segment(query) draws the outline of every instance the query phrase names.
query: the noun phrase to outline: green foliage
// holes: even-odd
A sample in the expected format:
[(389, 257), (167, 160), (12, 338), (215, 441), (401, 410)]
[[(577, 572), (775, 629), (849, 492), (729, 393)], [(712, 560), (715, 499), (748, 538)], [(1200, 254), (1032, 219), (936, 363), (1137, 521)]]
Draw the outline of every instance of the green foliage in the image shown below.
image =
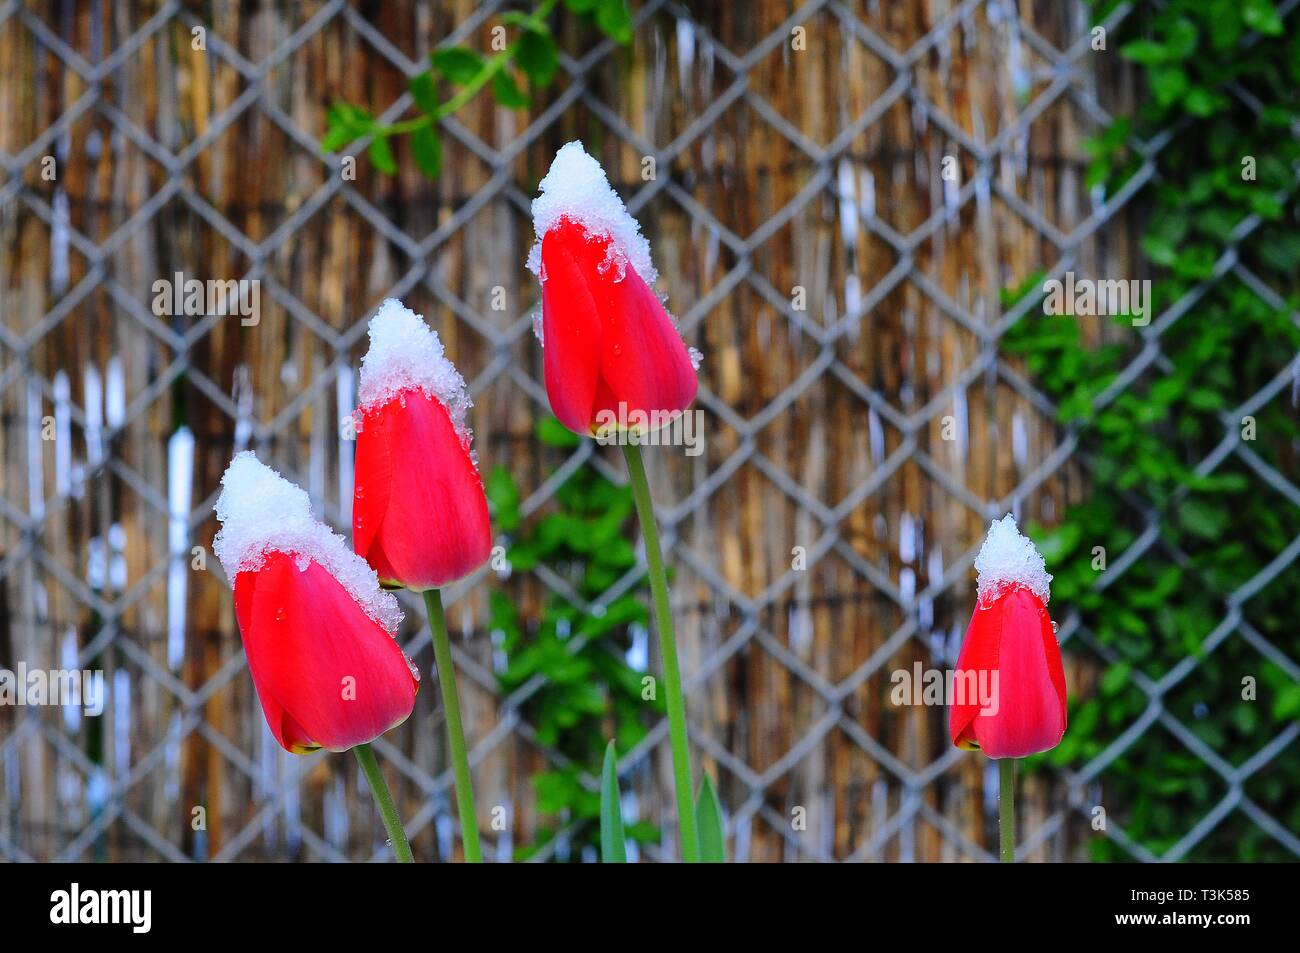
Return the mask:
[[(559, 72), (559, 52), (548, 22), (559, 0), (543, 0), (530, 12), (511, 10), (499, 15), (499, 24), (514, 34), (507, 47), (486, 58), (475, 50), (462, 46), (441, 48), (431, 53), (429, 69), (409, 79), (408, 87), (418, 114), (390, 125), (380, 125), (369, 111), (356, 104), (337, 102), (326, 111), (326, 131), (320, 143), (322, 152), (336, 152), (363, 136), (372, 136), (367, 153), (376, 170), (386, 175), (395, 175), (398, 166), (390, 140), (410, 135), (411, 157), (425, 178), (437, 179), (442, 169), (442, 146), (438, 122), (459, 110), (486, 87), (500, 106), (510, 109), (526, 109), (533, 100), (524, 87), (536, 94), (550, 86)], [(564, 5), (571, 14), (590, 20), (603, 35), (620, 44), (630, 44), (632, 21), (626, 0), (565, 0)], [(440, 85), (455, 90), (445, 102), (439, 96)]]
[[(490, 594), (490, 628), (507, 664), (497, 675), (503, 693), (511, 693), (539, 674), (545, 681), (521, 706), (540, 743), (563, 754), (573, 764), (541, 773), (534, 778), (540, 812), (559, 816), (558, 827), (544, 829), (535, 842), (520, 849), (521, 859), (533, 854), (570, 821), (596, 821), (601, 815), (601, 795), (583, 786), (581, 775), (599, 776), (610, 732), (617, 750), (626, 751), (643, 739), (653, 718), (664, 711), (662, 700), (642, 700), (642, 673), (631, 668), (625, 660), (632, 626), (647, 627), (650, 618), (640, 590), (619, 595), (601, 614), (586, 613), (578, 603), (552, 591), (545, 596), (539, 621), (524, 623), (513, 599), (498, 589)], [(523, 572), (542, 564), (565, 581), (584, 604), (599, 598), (637, 563), (630, 536), (634, 507), (630, 488), (614, 484), (588, 464), (577, 469), (557, 490), (552, 509), (525, 522), (520, 513), (521, 495), (508, 469), (498, 466), (489, 473), (485, 484), (497, 529), (508, 537), (507, 556), (513, 569)], [(551, 417), (538, 423), (538, 439), (561, 450), (576, 446), (577, 438)], [(585, 847), (599, 845), (600, 827), (592, 823), (579, 827), (571, 837), (575, 856)], [(626, 826), (626, 835), (640, 842), (658, 842), (660, 835), (657, 827), (640, 821)]]
[[(1099, 757), (1150, 705), (1138, 682), (1149, 687), (1190, 656), (1198, 665), (1161, 698), (1167, 709), (1222, 760), (1239, 767), (1300, 716), (1300, 689), (1290, 674), (1234, 632), (1210, 651), (1206, 641), (1235, 606), (1234, 595), (1300, 534), (1300, 511), (1234, 454), (1211, 469), (1200, 466), (1225, 440), (1242, 436), (1245, 416), (1253, 418), (1255, 439), (1243, 447), (1296, 482), (1296, 448), (1300, 430), (1289, 389), (1258, 406), (1244, 404), (1296, 360), (1300, 334), (1293, 320), (1300, 250), (1293, 194), (1300, 145), (1290, 131), (1300, 120), (1300, 29), (1286, 32), (1270, 0), (1170, 0), (1126, 25), (1134, 37), (1118, 46), (1121, 56), (1142, 67), (1152, 94), (1134, 124), (1121, 119), (1092, 142), (1089, 182), (1114, 195), (1142, 163), (1130, 139), (1173, 136), (1156, 158), (1159, 175), (1143, 192), (1151, 212), (1141, 248), (1159, 271), (1151, 314), (1158, 315), (1214, 275), (1216, 263), (1234, 245), (1244, 267), (1286, 299), (1274, 309), (1233, 273), (1221, 277), (1159, 337), (1160, 359), (1112, 399), (1100, 399), (1142, 349), (1141, 329), (1128, 326), (1118, 346), (1086, 347), (1078, 317), (1027, 314), (1004, 339), (1056, 405), (1061, 423), (1078, 427), (1082, 456), (1092, 462), (1086, 497), (1049, 530), (1032, 526), (1052, 569), (1054, 605), (1078, 612), (1082, 626), (1074, 647), (1106, 661), (1096, 683), (1071, 699), (1071, 723), (1061, 746), (1038, 758), (1077, 771)], [(1134, 841), (1157, 853), (1168, 850), (1221, 801), (1229, 786), (1200, 756), (1157, 723), (1103, 771), (1099, 802)], [(1293, 661), (1300, 656), (1294, 606), (1300, 601), (1300, 575), (1293, 566), (1240, 604), (1243, 621)], [(1244, 784), (1246, 794), (1285, 829), (1300, 830), (1300, 758), (1281, 754)], [(1234, 811), (1189, 857), (1198, 860), (1294, 859), (1244, 814)], [(1094, 546), (1102, 546), (1111, 565), (1139, 538), (1148, 509), (1159, 519), (1160, 538), (1118, 576), (1102, 572)], [(1095, 860), (1129, 859), (1124, 849), (1098, 832), (1091, 844)], [(1040, 274), (1003, 296), (1007, 305), (1042, 291)], [(1243, 678), (1256, 678), (1258, 701), (1243, 701)], [(1234, 91), (1243, 90), (1263, 105), (1259, 115)]]

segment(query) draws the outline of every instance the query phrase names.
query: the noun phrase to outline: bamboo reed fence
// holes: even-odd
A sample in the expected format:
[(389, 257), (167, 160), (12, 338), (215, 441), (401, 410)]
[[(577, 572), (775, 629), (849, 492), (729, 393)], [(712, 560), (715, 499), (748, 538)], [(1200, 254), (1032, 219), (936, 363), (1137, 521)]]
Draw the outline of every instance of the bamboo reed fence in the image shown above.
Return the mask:
[[(338, 427), (352, 405), (367, 316), (391, 293), (428, 317), (472, 387), (479, 459), (517, 474), (529, 519), (546, 512), (561, 454), (533, 436), (546, 405), (531, 318), (538, 291), (523, 262), (532, 238), (527, 204), (558, 145), (580, 137), (647, 229), (664, 290), (690, 344), (700, 349), (706, 453), (653, 452), (651, 482), (666, 525), (697, 764), (718, 777), (734, 857), (751, 861), (983, 859), (993, 850), (988, 763), (950, 748), (943, 708), (891, 706), (891, 671), (952, 664), (973, 601), (973, 551), (995, 511), (1048, 521), (1083, 485), (1077, 461), (1060, 459), (1049, 409), (998, 350), (999, 292), (1068, 254), (1081, 272), (1130, 275), (1135, 252), (1126, 210), (1096, 207), (1084, 184), (1084, 138), (1133, 103), (1126, 71), (1090, 49), (1080, 3), (932, 0), (634, 4), (635, 40), (621, 49), (569, 14), (557, 16), (561, 79), (528, 110), (508, 111), (482, 95), (445, 124), (445, 172), (430, 184), (399, 146), (399, 174), (387, 178), (358, 156), (353, 180), (317, 148), (327, 106), (340, 97), (395, 116), (407, 106), (406, 80), (435, 46), (454, 41), (484, 49), (506, 3), (237, 2), (9, 3), (0, 5), (0, 141), (9, 178), (0, 189), (0, 507), (0, 664), (104, 669), (110, 697), (99, 719), (55, 709), (0, 709), (0, 855), (15, 859), (365, 859), (385, 856), (382, 829), (350, 758), (283, 754), (266, 731), (243, 661), (228, 585), (210, 551), (217, 482), (233, 451), (246, 445), (308, 489), (335, 527), (349, 524), (351, 448)], [(529, 779), (555, 758), (495, 682), (486, 593), (500, 586), (532, 617), (552, 582), (542, 571), (501, 579), (486, 570), (448, 594), (487, 852), (505, 858), (543, 823)], [(449, 857), (454, 823), (437, 696), (427, 675), (414, 717), (378, 746), (419, 860)], [(1021, 834), (1030, 859), (1078, 859), (1091, 832), (1074, 792), (1048, 772), (1026, 780)], [(154, 315), (153, 282), (176, 275), (261, 280), (260, 318)], [(666, 734), (661, 724), (625, 764), (638, 815), (673, 828)], [(427, 674), (432, 658), (412, 599), (402, 640)], [(622, 481), (617, 455), (589, 446), (575, 453)], [(1086, 690), (1093, 666), (1068, 655), (1070, 683)], [(643, 855), (672, 857), (670, 835)], [(561, 836), (538, 859), (566, 857)]]

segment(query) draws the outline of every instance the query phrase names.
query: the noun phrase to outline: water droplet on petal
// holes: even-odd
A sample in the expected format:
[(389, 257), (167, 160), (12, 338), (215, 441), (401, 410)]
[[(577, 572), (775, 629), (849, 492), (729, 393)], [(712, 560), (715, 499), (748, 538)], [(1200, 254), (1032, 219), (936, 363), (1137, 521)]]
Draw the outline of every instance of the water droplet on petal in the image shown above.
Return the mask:
[(276, 621), (284, 621), (287, 616), (287, 612), (284, 606), (276, 608), (275, 617)]

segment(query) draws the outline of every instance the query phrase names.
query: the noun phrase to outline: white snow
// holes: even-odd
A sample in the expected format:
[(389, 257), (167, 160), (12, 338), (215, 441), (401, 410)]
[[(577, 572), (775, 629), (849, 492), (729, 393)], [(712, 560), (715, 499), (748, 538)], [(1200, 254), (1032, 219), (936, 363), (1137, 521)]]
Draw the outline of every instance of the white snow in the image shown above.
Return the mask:
[(1001, 521), (993, 521), (975, 562), (977, 573), (977, 593), (980, 603), (986, 603), (1016, 586), (1023, 586), (1035, 594), (1045, 605), (1049, 602), (1051, 575), (1045, 571), (1045, 560), (1030, 540), (1021, 534), (1013, 516), (1008, 514)]
[(437, 333), (428, 326), (422, 317), (395, 299), (386, 299), (369, 323), (369, 348), (362, 361), (358, 394), (362, 411), (398, 396), (401, 391), (414, 387), (443, 404), (464, 444), (468, 446), (471, 436), (465, 419), (472, 403), (468, 395), (464, 379), (447, 357)]
[(611, 256), (602, 269), (616, 268), (620, 281), (629, 263), (647, 285), (653, 285), (658, 276), (652, 264), (649, 243), (615, 191), (611, 187), (600, 163), (586, 153), (579, 141), (571, 141), (559, 149), (546, 176), (539, 183), (540, 194), (532, 203), (533, 222), (537, 240), (528, 257), (527, 267), (542, 280), (541, 239), (564, 217), (583, 227), (588, 239), (609, 236)]
[(261, 569), (269, 553), (278, 552), (295, 555), (299, 571), (304, 571), (312, 560), (334, 576), (370, 617), (394, 635), (403, 616), (393, 595), (381, 589), (375, 571), (348, 547), (343, 537), (312, 516), (308, 494), (259, 461), (251, 450), (237, 453), (221, 479), (222, 489), (214, 509), (222, 526), (214, 541), (214, 549), (232, 583), (239, 572)]

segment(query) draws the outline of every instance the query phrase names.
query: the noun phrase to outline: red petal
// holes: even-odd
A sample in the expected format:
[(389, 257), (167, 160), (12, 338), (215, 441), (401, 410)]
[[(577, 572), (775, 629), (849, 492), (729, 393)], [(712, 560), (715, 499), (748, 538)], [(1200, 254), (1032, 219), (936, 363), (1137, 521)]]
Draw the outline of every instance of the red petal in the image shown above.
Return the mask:
[(602, 325), (597, 302), (593, 295), (593, 282), (598, 277), (597, 264), (604, 256), (604, 246), (588, 240), (582, 227), (563, 218), (542, 240), (542, 266), (545, 279), (542, 284), (543, 346), (545, 383), (552, 410), (560, 421), (572, 431), (585, 435), (591, 432), (593, 405), (600, 366)]
[(614, 399), (606, 405), (598, 399), (595, 411), (609, 410), (617, 416), (622, 402), (628, 415), (635, 411), (675, 413), (686, 409), (694, 399), (699, 382), (684, 342), (660, 300), (632, 267), (628, 266), (622, 281), (614, 282), (615, 273), (601, 277), (606, 286), (608, 306), (604, 311), (601, 378)]
[(357, 441), (366, 441), (371, 418), (383, 420), (377, 432), (387, 444), (389, 462), (387, 492), (382, 495), (385, 511), (372, 510), (370, 475), (358, 469), (358, 484), (364, 486), (365, 519), (379, 526), (365, 554), (382, 579), (394, 581), (416, 591), (440, 587), (473, 571), (487, 560), (491, 550), (492, 538), (486, 499), (480, 477), (443, 404), (418, 390), (408, 390), (371, 412)]
[[(359, 429), (356, 435), (356, 451), (354, 469), (353, 532), (353, 550), (366, 558), (387, 511), (391, 491), (392, 465), (387, 415), (371, 412), (362, 415)], [(380, 571), (380, 580), (391, 581)]]
[[(241, 630), (249, 667), (272, 732), (284, 748), (298, 753), (318, 747), (339, 751), (371, 740), (405, 720), (413, 707), (418, 684), (394, 638), (368, 616), (334, 577), (314, 561), (300, 571), (293, 556), (275, 552), (255, 574), (243, 573), (237, 581), (237, 604), (242, 601)], [(257, 576), (253, 588), (238, 592), (251, 575)]]
[(993, 684), (991, 674), (998, 671), (1001, 613), (977, 605), (967, 630), (958, 660), (954, 680), (953, 697), (950, 701), (949, 720), (950, 738), (957, 747), (972, 749), (979, 747), (974, 731), (974, 722), (988, 698), (981, 698), (981, 691), (991, 690)]
[(1017, 588), (998, 597), (988, 609), (977, 605), (957, 669), (997, 671), (995, 707), (977, 709), (972, 717), (968, 705), (954, 707), (950, 715), (950, 729), (955, 743), (974, 741), (990, 758), (1019, 758), (1057, 746), (1065, 730), (1065, 689), (1063, 671), (1049, 616), (1041, 601), (1027, 589)]

